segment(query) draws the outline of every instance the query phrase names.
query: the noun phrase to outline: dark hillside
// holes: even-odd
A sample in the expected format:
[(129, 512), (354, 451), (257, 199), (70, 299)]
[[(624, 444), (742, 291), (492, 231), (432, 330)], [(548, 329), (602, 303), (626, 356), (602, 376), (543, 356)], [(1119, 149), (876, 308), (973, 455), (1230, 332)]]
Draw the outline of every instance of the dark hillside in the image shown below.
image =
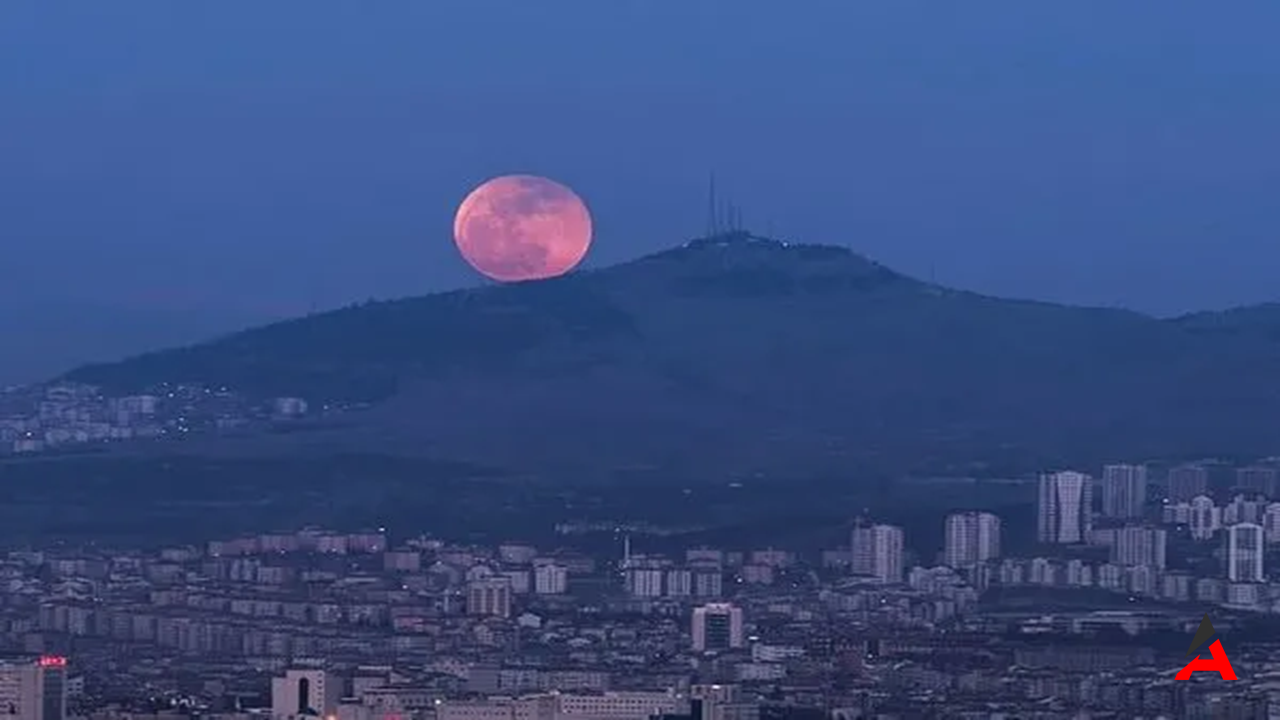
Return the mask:
[(690, 474), (884, 472), (974, 472), (1113, 460), (1217, 454), (1264, 455), (1280, 450), (1280, 320), (1274, 306), (1164, 321), (1131, 312), (999, 299), (920, 283), (841, 248), (791, 245), (745, 236), (703, 240), (614, 267), (552, 280), (368, 304), (239, 333), (202, 345), (77, 370), (69, 377), (126, 391), (183, 381), (228, 386), (261, 395), (299, 395), (315, 401), (376, 401), (375, 406), (325, 434), (322, 442), (355, 450), (419, 452), (516, 468), (611, 474), (619, 469)]

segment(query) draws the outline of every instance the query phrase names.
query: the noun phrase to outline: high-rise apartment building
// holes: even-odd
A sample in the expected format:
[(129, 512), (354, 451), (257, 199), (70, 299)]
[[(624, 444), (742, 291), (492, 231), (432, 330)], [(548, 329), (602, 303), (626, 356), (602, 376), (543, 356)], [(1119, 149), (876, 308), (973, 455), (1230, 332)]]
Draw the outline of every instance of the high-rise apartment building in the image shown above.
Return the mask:
[(691, 570), (687, 568), (671, 568), (666, 573), (666, 595), (669, 597), (688, 597), (693, 595), (693, 574)]
[(1138, 518), (1142, 516), (1146, 501), (1147, 479), (1147, 469), (1145, 465), (1105, 465), (1101, 481), (1102, 497), (1102, 514), (1107, 517), (1118, 518)]
[(1240, 583), (1260, 583), (1264, 581), (1264, 573), (1263, 560), (1265, 548), (1263, 526), (1252, 523), (1240, 523), (1229, 527), (1226, 534), (1227, 542), (1226, 556), (1227, 566), (1227, 577), (1229, 581)]
[(723, 594), (723, 573), (719, 565), (714, 565), (703, 563), (692, 564), (691, 570), (693, 577), (693, 592), (696, 597), (703, 598), (720, 598)]
[(1000, 554), (1000, 537), (1001, 527), (999, 518), (991, 513), (981, 512), (954, 513), (946, 518), (945, 526), (944, 564), (953, 568), (969, 567), (998, 558)]
[(1172, 503), (1189, 502), (1194, 498), (1207, 493), (1209, 485), (1209, 471), (1205, 466), (1198, 464), (1185, 464), (1171, 468), (1168, 472), (1166, 494)]
[(320, 669), (288, 669), (283, 677), (272, 678), (272, 720), (294, 720), (298, 718), (327, 718), (335, 715), (344, 691), (342, 678)]
[(1264, 499), (1256, 496), (1237, 495), (1221, 508), (1221, 520), (1223, 527), (1242, 523), (1250, 523), (1261, 524), (1268, 502)]
[(624, 581), (627, 590), (631, 595), (641, 598), (655, 598), (663, 596), (663, 582), (665, 573), (661, 564), (656, 562), (651, 562), (646, 560), (637, 565), (625, 570)]
[(1040, 543), (1073, 544), (1084, 542), (1092, 528), (1092, 512), (1093, 484), (1091, 477), (1082, 473), (1070, 471), (1043, 474), (1039, 480), (1037, 538)]
[(536, 563), (534, 569), (534, 589), (536, 594), (543, 595), (562, 595), (566, 593), (568, 588), (568, 573), (566, 567), (558, 563), (551, 562), (547, 563)]
[(869, 575), (873, 574), (875, 542), (871, 527), (863, 525), (859, 519), (851, 533), (850, 550), (850, 564), (851, 572), (856, 575)]
[(1268, 504), (1265, 509), (1261, 523), (1264, 528), (1264, 538), (1266, 543), (1270, 545), (1280, 544), (1280, 502)]
[(1217, 507), (1210, 498), (1203, 494), (1192, 499), (1190, 503), (1190, 527), (1192, 538), (1196, 540), (1208, 540), (1222, 527), (1222, 509)]
[(1128, 526), (1114, 530), (1114, 539), (1110, 548), (1111, 562), (1116, 565), (1127, 567), (1144, 566), (1160, 570), (1166, 568), (1167, 533), (1163, 529), (1138, 526)]
[(897, 583), (903, 581), (904, 569), (904, 534), (901, 528), (887, 525), (875, 525), (868, 527), (856, 527), (851, 534), (851, 549), (852, 571), (856, 574), (872, 576), (884, 582)]
[(1270, 466), (1251, 466), (1236, 469), (1235, 487), (1239, 489), (1260, 494), (1270, 498), (1276, 498), (1277, 492), (1277, 483), (1280, 478), (1280, 469)]
[(712, 603), (693, 609), (691, 632), (694, 650), (700, 652), (741, 648), (744, 644), (743, 614), (741, 609), (729, 603)]
[(34, 659), (0, 663), (0, 715), (7, 715), (9, 720), (65, 720), (67, 713), (66, 709), (67, 689), (66, 674), (67, 660), (60, 656), (46, 656)]
[(511, 617), (512, 587), (510, 578), (503, 576), (491, 576), (471, 581), (467, 586), (467, 599), (466, 606), (468, 615), (502, 617)]

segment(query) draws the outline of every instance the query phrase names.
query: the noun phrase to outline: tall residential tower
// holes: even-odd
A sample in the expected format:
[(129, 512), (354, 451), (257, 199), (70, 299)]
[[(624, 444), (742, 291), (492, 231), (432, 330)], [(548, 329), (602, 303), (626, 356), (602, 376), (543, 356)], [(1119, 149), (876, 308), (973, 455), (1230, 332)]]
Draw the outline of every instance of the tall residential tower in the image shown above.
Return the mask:
[(741, 609), (729, 603), (710, 603), (694, 609), (692, 617), (691, 630), (693, 649), (700, 652), (732, 649), (744, 647), (743, 613)]
[(875, 525), (868, 527), (856, 527), (853, 531), (851, 537), (852, 569), (855, 574), (870, 575), (883, 582), (894, 583), (902, 582), (904, 575), (904, 534), (901, 528), (888, 525)]
[(1091, 476), (1073, 471), (1042, 474), (1039, 482), (1037, 538), (1041, 543), (1074, 544), (1085, 542), (1092, 527), (1093, 482)]
[(1138, 518), (1142, 516), (1146, 500), (1147, 478), (1147, 468), (1142, 465), (1107, 465), (1104, 470), (1101, 482), (1102, 496), (1102, 514), (1107, 517), (1116, 518)]
[(0, 705), (4, 708), (9, 720), (66, 720), (67, 684), (66, 680), (67, 660), (61, 656), (44, 656), (28, 660), (0, 662)]
[(944, 564), (953, 568), (965, 568), (998, 558), (1000, 554), (1000, 538), (1001, 526), (999, 518), (991, 513), (981, 512), (965, 512), (949, 515), (945, 522), (945, 537)]

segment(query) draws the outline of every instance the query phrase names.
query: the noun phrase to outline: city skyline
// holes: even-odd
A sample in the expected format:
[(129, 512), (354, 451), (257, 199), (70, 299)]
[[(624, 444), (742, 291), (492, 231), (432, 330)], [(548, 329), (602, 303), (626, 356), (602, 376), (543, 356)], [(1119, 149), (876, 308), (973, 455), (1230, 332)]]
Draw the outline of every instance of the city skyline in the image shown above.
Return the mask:
[(870, 2), (491, 0), (56, 3), (10, 0), (0, 13), (0, 485), (0, 720), (1271, 720), (1280, 711), (1280, 324), (1274, 134), (1280, 123), (1280, 6), (1252, 0), (1230, 5), (988, 2), (958, 5)]

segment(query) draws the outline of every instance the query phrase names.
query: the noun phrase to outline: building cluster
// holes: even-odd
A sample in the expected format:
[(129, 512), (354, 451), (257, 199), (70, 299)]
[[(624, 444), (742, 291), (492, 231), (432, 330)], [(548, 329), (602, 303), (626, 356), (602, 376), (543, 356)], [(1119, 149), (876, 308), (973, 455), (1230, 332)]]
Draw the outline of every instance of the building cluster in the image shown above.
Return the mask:
[(696, 716), (710, 720), (759, 720), (761, 705), (746, 698), (741, 686), (730, 684), (689, 684), (676, 688), (648, 690), (600, 690), (604, 677), (571, 678), (564, 689), (537, 688), (538, 683), (547, 684), (536, 672), (481, 672), (465, 678), (465, 692), (447, 692), (427, 684), (416, 686), (414, 675), (398, 673), (394, 668), (360, 668), (348, 676), (318, 667), (294, 667), (271, 680), (271, 717), (280, 720), (296, 720), (307, 717), (330, 717), (342, 720), (371, 720), (388, 716), (428, 715), (437, 720), (642, 720)]
[[(1218, 489), (1224, 500), (1217, 504), (1211, 496), (1210, 465), (1190, 464), (1169, 469), (1160, 502), (1148, 502), (1148, 490), (1152, 487), (1145, 466), (1107, 465), (1098, 481), (1078, 472), (1047, 473), (1039, 480), (1037, 532), (1039, 542), (1058, 551), (1051, 557), (1034, 558), (1028, 563), (1003, 562), (998, 570), (1003, 582), (1096, 586), (1117, 592), (1271, 612), (1280, 611), (1280, 584), (1271, 582), (1266, 572), (1268, 551), (1280, 545), (1280, 503), (1275, 502), (1280, 468), (1267, 464), (1232, 469)], [(1088, 557), (1104, 554), (1106, 558), (1090, 563)], [(1101, 494), (1101, 504), (1093, 503), (1095, 494)]]
[[(604, 545), (572, 532), (560, 536), (567, 546), (547, 548), (520, 541), (488, 546), (424, 537), (392, 538), (386, 531), (340, 532), (313, 528), (212, 540), (206, 544), (150, 550), (64, 547), (12, 550), (0, 560), (0, 642), (12, 660), (0, 665), (0, 709), (27, 720), (193, 715), (266, 720), (524, 720), (533, 715), (551, 720), (751, 720), (816, 712), (828, 717), (1259, 717), (1280, 707), (1280, 639), (1230, 630), (1280, 610), (1280, 592), (1267, 576), (1267, 554), (1280, 543), (1275, 477), (1267, 465), (1239, 469), (1226, 482), (1210, 483), (1204, 466), (1174, 467), (1162, 487), (1141, 466), (1115, 465), (1097, 476), (1071, 471), (1047, 473), (1035, 480), (1034, 526), (1025, 538), (1006, 537), (1017, 519), (974, 508), (938, 518), (943, 541), (935, 553), (909, 544), (907, 528), (868, 520), (855, 521), (847, 546), (817, 553), (777, 548), (680, 547), (672, 538), (618, 532)], [(1226, 687), (1213, 678), (1175, 682), (1185, 645), (1209, 606), (1243, 682)], [(1174, 636), (1176, 649), (1148, 639)]]
[[(987, 511), (965, 511), (942, 518), (945, 540), (934, 564), (911, 563), (904, 528), (859, 522), (848, 546), (813, 555), (784, 549), (681, 548), (642, 537), (665, 552), (636, 552), (628, 535), (601, 547), (542, 548), (522, 541), (484, 547), (419, 536), (393, 540), (384, 531), (340, 532), (312, 529), (239, 537), (153, 551), (88, 547), (15, 550), (0, 560), (0, 642), (14, 659), (0, 668), (0, 706), (31, 720), (217, 717), (227, 720), (632, 720), (758, 720), (762, 718), (1083, 717), (1256, 717), (1280, 706), (1280, 691), (1265, 680), (1280, 671), (1280, 643), (1230, 630), (1257, 612), (1236, 603), (1215, 616), (1243, 682), (1228, 686), (1214, 678), (1171, 679), (1204, 608), (1146, 599), (1117, 608), (1026, 605), (999, 596), (1032, 585), (1069, 596), (1073, 585), (1108, 586), (1111, 567), (1167, 566), (1163, 544), (1175, 528), (1124, 525), (1109, 529), (1103, 513), (1077, 543), (1026, 544), (1108, 554), (1099, 569), (1075, 557), (1018, 557), (1002, 541), (1002, 519)], [(1178, 648), (1153, 647), (1144, 637), (1173, 633)], [(1091, 545), (1089, 537), (1114, 529), (1110, 546)], [(1070, 476), (1055, 508), (1071, 508)]]
[[(1175, 602), (1194, 602), (1266, 612), (1280, 612), (1280, 582), (1272, 582), (1266, 571), (1268, 555), (1280, 549), (1280, 502), (1274, 501), (1280, 469), (1270, 464), (1238, 468), (1221, 488), (1224, 499), (1218, 503), (1210, 496), (1209, 467), (1188, 464), (1169, 469), (1164, 494), (1151, 493), (1147, 467), (1136, 465), (1109, 465), (1098, 478), (1076, 471), (1044, 473), (1037, 481), (1035, 543), (1012, 555), (1002, 556), (1001, 519), (990, 512), (958, 512), (946, 517), (941, 565), (959, 571), (967, 584), (981, 591), (994, 585), (1091, 588)], [(852, 572), (888, 582), (902, 581), (907, 554), (903, 528), (880, 524), (854, 528), (851, 543)]]
[(241, 429), (257, 424), (300, 418), (309, 414), (308, 403), (300, 398), (275, 398), (265, 402), (251, 402), (241, 395), (227, 390), (194, 385), (164, 386), (149, 394), (112, 396), (93, 386), (69, 383), (60, 383), (46, 386), (16, 388), (0, 393), (0, 455), (35, 453), (78, 445), (129, 440), (180, 438), (194, 434)]

